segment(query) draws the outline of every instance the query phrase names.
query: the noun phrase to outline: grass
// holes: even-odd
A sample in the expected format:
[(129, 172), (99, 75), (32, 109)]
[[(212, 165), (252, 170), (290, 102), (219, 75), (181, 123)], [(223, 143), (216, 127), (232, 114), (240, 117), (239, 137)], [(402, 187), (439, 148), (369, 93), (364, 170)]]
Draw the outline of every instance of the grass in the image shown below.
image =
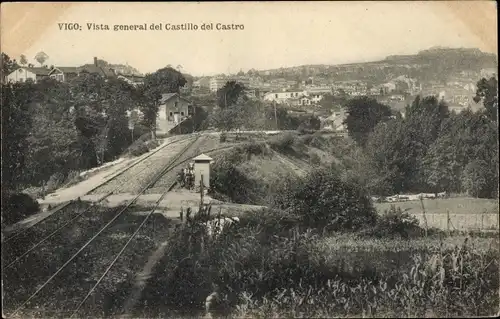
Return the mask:
[(310, 231), (304, 232), (292, 229), (280, 231), (266, 219), (261, 223), (256, 219), (242, 216), (240, 228), (235, 232), (229, 231), (213, 243), (194, 227), (180, 228), (174, 235), (166, 255), (147, 286), (140, 305), (132, 315), (140, 317), (161, 317), (183, 309), (191, 309), (189, 316), (201, 316), (204, 299), (210, 292), (213, 284), (219, 287), (223, 302), (229, 307), (219, 313), (237, 318), (328, 317), (378, 317), (382, 316), (393, 317), (492, 315), (498, 310), (498, 240), (458, 237), (447, 238), (443, 242), (438, 238), (431, 238), (405, 241), (384, 239), (370, 240), (351, 234), (321, 236)]
[[(498, 200), (490, 199), (466, 198), (451, 198), (447, 199), (424, 199), (423, 201), (426, 213), (433, 214), (431, 213), (445, 214), (447, 210), (455, 214), (480, 214), (485, 212), (488, 213), (498, 213)], [(406, 210), (411, 213), (421, 213), (422, 209), (420, 201), (405, 201), (407, 202), (389, 203), (376, 203), (375, 206), (378, 210), (382, 212), (389, 209), (391, 204), (398, 206), (403, 210)]]
[[(419, 220), (421, 226), (425, 226), (425, 218), (428, 226), (450, 231), (459, 230), (474, 230), (478, 229), (487, 230), (499, 230), (498, 207), (498, 201), (491, 199), (463, 198), (449, 198), (447, 199), (428, 199), (423, 201), (426, 213), (424, 218), (420, 201), (410, 201), (394, 203), (376, 203), (375, 206), (380, 213), (389, 209), (392, 204), (411, 214)], [(447, 222), (447, 210), (449, 213), (450, 223)]]
[[(219, 287), (224, 306), (219, 313), (235, 318), (330, 317), (392, 317), (467, 316), (490, 315), (498, 312), (499, 266), (498, 239), (457, 236), (445, 238), (434, 237), (405, 240), (382, 238), (369, 238), (353, 233), (321, 234), (313, 230), (298, 229), (295, 221), (278, 212), (261, 211), (241, 215), (239, 227), (225, 232), (218, 239), (210, 240), (196, 224), (174, 227), (172, 222), (159, 215), (154, 215), (81, 309), (78, 316), (108, 317), (121, 314), (123, 303), (130, 294), (138, 272), (142, 269), (153, 251), (166, 241), (165, 255), (156, 266), (131, 314), (135, 317), (201, 317), (204, 301), (215, 285)], [(93, 285), (142, 219), (132, 212), (148, 210), (137, 205), (108, 231), (102, 234), (95, 243), (35, 299), (22, 314), (36, 317), (68, 316)], [(104, 224), (113, 214), (113, 210), (98, 208), (85, 218), (85, 222), (69, 229), (39, 250), (20, 268), (5, 274), (4, 287), (7, 297), (5, 305), (10, 309), (24, 299), (86, 240), (96, 232), (96, 226)], [(45, 226), (38, 235), (34, 233), (32, 238), (48, 231)]]
[[(29, 314), (35, 317), (69, 316), (93, 285), (146, 216), (134, 214), (141, 207), (136, 207), (129, 212), (120, 217), (75, 259), (22, 310), (21, 315), (25, 316)], [(79, 220), (43, 244), (12, 268), (4, 270), (3, 284), (4, 292), (4, 312), (10, 313), (25, 300), (66, 261), (109, 220), (114, 216), (121, 207), (113, 209), (93, 207), (91, 212), (82, 216)], [(92, 295), (82, 307), (80, 313), (92, 316), (108, 316), (119, 309), (130, 290), (135, 279), (135, 275), (145, 264), (151, 252), (163, 241), (171, 227), (171, 221), (156, 213), (151, 217)], [(9, 260), (23, 252), (31, 245), (25, 239), (24, 248), (17, 240), (1, 245), (10, 250)], [(49, 230), (49, 225), (34, 229), (30, 236), (32, 243), (40, 240)], [(59, 223), (53, 220), (51, 229), (55, 229)], [(80, 209), (85, 208), (85, 202)]]

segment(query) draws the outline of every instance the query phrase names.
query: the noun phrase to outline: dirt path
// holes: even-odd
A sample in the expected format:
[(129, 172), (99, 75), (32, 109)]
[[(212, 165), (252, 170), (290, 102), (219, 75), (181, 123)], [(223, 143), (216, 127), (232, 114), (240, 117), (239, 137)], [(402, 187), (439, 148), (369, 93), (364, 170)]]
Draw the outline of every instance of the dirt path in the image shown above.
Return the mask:
[(140, 299), (143, 291), (157, 263), (164, 257), (166, 248), (169, 242), (165, 241), (157, 248), (149, 258), (147, 262), (142, 270), (136, 277), (135, 283), (131, 293), (126, 301), (123, 306), (122, 310), (126, 317), (129, 312), (130, 312)]

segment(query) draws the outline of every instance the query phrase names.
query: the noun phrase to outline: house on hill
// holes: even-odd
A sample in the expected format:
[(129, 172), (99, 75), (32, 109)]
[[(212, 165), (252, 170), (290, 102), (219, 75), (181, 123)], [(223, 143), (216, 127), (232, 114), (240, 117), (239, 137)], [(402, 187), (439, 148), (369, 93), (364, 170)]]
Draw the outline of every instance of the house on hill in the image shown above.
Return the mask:
[(94, 74), (98, 74), (105, 78), (111, 77), (115, 77), (116, 75), (115, 71), (111, 68), (99, 65), (97, 57), (94, 57), (94, 63), (85, 65), (78, 68), (79, 72), (79, 74), (85, 73)]
[(344, 123), (345, 118), (346, 120), (346, 115), (345, 111), (341, 110), (340, 112), (334, 112), (328, 117), (324, 118), (320, 118), (321, 122), (321, 129), (324, 130), (332, 131), (337, 132), (344, 132), (346, 131), (346, 127)]
[(144, 76), (136, 75), (127, 75), (119, 73), (117, 73), (117, 78), (122, 80), (134, 86), (136, 86), (144, 83)]
[(21, 67), (7, 75), (6, 81), (11, 83), (24, 82), (30, 80), (36, 83), (37, 82), (45, 78), (49, 77), (50, 69), (41, 67)]
[(167, 132), (173, 127), (185, 119), (192, 114), (192, 102), (180, 96), (178, 93), (164, 93), (159, 102), (159, 111), (157, 119), (157, 124), (159, 129), (163, 131)]
[(76, 67), (56, 67), (49, 71), (49, 77), (50, 77), (61, 82), (66, 82), (78, 76), (80, 70)]

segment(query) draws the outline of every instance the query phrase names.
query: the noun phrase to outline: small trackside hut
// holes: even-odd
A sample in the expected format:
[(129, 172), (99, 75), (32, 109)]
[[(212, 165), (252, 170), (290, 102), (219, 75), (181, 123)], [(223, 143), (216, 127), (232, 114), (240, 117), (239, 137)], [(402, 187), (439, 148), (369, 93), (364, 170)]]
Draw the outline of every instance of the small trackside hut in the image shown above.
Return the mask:
[(199, 192), (200, 190), (201, 181), (203, 181), (203, 186), (204, 190), (208, 190), (210, 186), (210, 165), (214, 160), (205, 154), (201, 154), (193, 159), (194, 163), (194, 183), (196, 192)]

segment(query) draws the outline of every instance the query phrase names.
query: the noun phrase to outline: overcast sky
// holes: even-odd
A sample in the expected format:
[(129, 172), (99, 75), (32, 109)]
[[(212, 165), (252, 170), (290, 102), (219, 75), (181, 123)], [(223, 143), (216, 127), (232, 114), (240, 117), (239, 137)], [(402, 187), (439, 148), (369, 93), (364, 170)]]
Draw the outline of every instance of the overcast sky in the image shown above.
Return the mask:
[[(497, 52), (496, 7), (494, 3), (485, 3), (494, 15), (494, 20), (481, 21), (482, 17), (465, 18), (463, 9), (455, 12), (438, 3), (428, 2), (323, 2), (257, 3), (88, 3), (66, 5), (38, 4), (24, 10), (22, 15), (9, 14), (17, 4), (2, 4), (2, 50), (17, 59), (23, 52), (33, 64), (36, 52), (43, 51), (51, 57), (46, 64), (61, 66), (76, 66), (92, 62), (94, 56), (112, 63), (127, 63), (145, 73), (154, 71), (169, 64), (174, 66), (182, 65), (184, 71), (196, 75), (211, 75), (219, 73), (232, 73), (252, 68), (265, 69), (311, 64), (336, 64), (363, 61), (371, 61), (395, 54), (413, 54), (433, 46), (476, 47), (488, 52)], [(192, 23), (200, 26), (204, 23), (243, 24), (245, 30), (233, 31), (118, 31), (87, 31), (87, 23), (107, 24), (112, 29), (115, 24), (171, 24)], [(60, 31), (57, 23), (76, 22), (83, 26), (83, 31)]]

